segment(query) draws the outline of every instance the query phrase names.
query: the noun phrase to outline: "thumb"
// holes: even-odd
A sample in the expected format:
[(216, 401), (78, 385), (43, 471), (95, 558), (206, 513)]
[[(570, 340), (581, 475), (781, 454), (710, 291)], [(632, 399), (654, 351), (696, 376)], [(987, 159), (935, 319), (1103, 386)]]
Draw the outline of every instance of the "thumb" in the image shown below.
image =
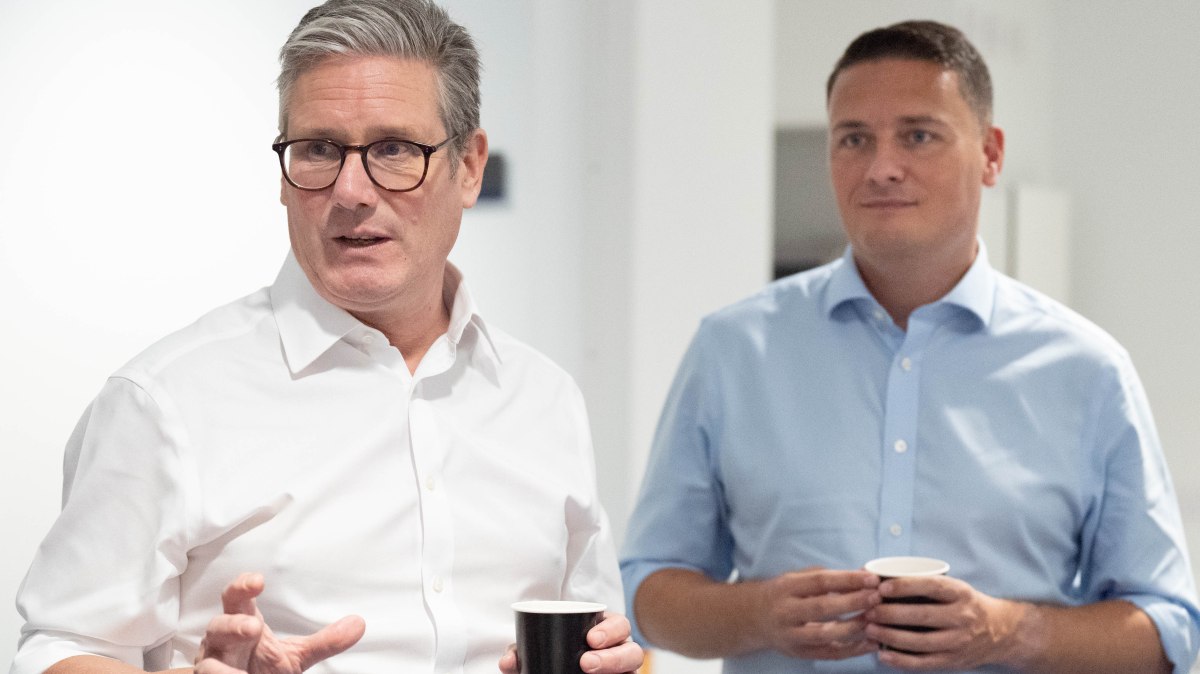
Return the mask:
[(343, 618), (306, 637), (297, 638), (294, 642), (297, 647), (302, 671), (321, 661), (345, 651), (359, 641), (365, 632), (365, 622), (361, 617), (352, 615)]

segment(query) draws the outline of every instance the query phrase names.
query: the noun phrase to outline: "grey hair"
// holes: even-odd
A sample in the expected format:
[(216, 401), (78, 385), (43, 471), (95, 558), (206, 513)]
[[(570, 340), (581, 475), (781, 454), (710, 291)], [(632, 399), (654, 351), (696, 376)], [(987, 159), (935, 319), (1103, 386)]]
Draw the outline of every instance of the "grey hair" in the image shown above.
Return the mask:
[[(456, 139), (450, 146), (452, 158), (457, 159), (475, 129), (480, 126), (479, 55), (474, 41), (465, 28), (451, 20), (446, 11), (429, 0), (329, 0), (305, 14), (280, 51), (281, 72), (278, 79), (280, 139), (286, 138), (290, 97), (298, 78), (330, 55), (384, 56), (425, 61), (437, 72), (439, 117), (449, 135)], [(435, 142), (439, 139), (422, 139), (426, 142)]]

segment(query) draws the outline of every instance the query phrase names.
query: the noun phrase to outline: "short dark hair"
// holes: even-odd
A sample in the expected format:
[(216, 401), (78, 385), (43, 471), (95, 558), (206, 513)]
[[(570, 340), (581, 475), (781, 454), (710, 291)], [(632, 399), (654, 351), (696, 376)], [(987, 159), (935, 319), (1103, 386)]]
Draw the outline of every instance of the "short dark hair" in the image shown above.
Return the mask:
[(891, 58), (925, 61), (935, 63), (958, 74), (960, 94), (976, 114), (984, 128), (991, 126), (993, 93), (989, 71), (981, 55), (959, 29), (937, 22), (924, 20), (902, 22), (869, 31), (856, 38), (847, 48), (836, 64), (827, 82), (827, 101), (837, 77), (847, 68), (860, 63)]

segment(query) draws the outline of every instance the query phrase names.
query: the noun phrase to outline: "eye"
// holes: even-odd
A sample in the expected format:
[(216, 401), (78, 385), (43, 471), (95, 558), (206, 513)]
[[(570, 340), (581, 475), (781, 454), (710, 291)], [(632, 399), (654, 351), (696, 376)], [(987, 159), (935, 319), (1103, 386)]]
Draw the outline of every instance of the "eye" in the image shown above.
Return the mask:
[(908, 132), (908, 142), (913, 145), (923, 145), (933, 141), (936, 138), (934, 134), (924, 129), (916, 129)]
[(844, 135), (839, 139), (837, 144), (839, 148), (854, 149), (866, 146), (868, 138), (865, 134), (857, 132), (852, 132)]
[(297, 157), (308, 161), (326, 161), (338, 158), (340, 154), (335, 146), (328, 142), (324, 141), (304, 141), (297, 144), (295, 153)]
[(394, 140), (384, 140), (373, 145), (371, 149), (371, 153), (376, 159), (393, 161), (398, 160), (404, 160), (420, 154), (419, 149), (414, 145), (406, 141)]

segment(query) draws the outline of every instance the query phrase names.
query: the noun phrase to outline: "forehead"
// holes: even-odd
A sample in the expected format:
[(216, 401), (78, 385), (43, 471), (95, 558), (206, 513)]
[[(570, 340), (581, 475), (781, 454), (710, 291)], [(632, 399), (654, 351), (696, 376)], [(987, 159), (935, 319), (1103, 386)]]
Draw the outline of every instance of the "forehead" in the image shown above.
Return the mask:
[[(291, 92), (288, 107), (288, 135), (294, 137), (319, 131), (350, 136), (381, 130), (401, 130), (422, 135), (420, 139), (440, 133), (442, 126), (439, 114), (437, 71), (426, 61), (378, 56), (330, 56), (298, 76)], [(345, 141), (362, 139), (340, 138)]]
[(831, 126), (850, 122), (876, 124), (901, 118), (932, 117), (953, 119), (959, 117), (972, 118), (973, 114), (960, 89), (958, 74), (933, 62), (909, 59), (882, 59), (859, 63), (845, 69), (837, 77), (830, 92), (828, 110)]

